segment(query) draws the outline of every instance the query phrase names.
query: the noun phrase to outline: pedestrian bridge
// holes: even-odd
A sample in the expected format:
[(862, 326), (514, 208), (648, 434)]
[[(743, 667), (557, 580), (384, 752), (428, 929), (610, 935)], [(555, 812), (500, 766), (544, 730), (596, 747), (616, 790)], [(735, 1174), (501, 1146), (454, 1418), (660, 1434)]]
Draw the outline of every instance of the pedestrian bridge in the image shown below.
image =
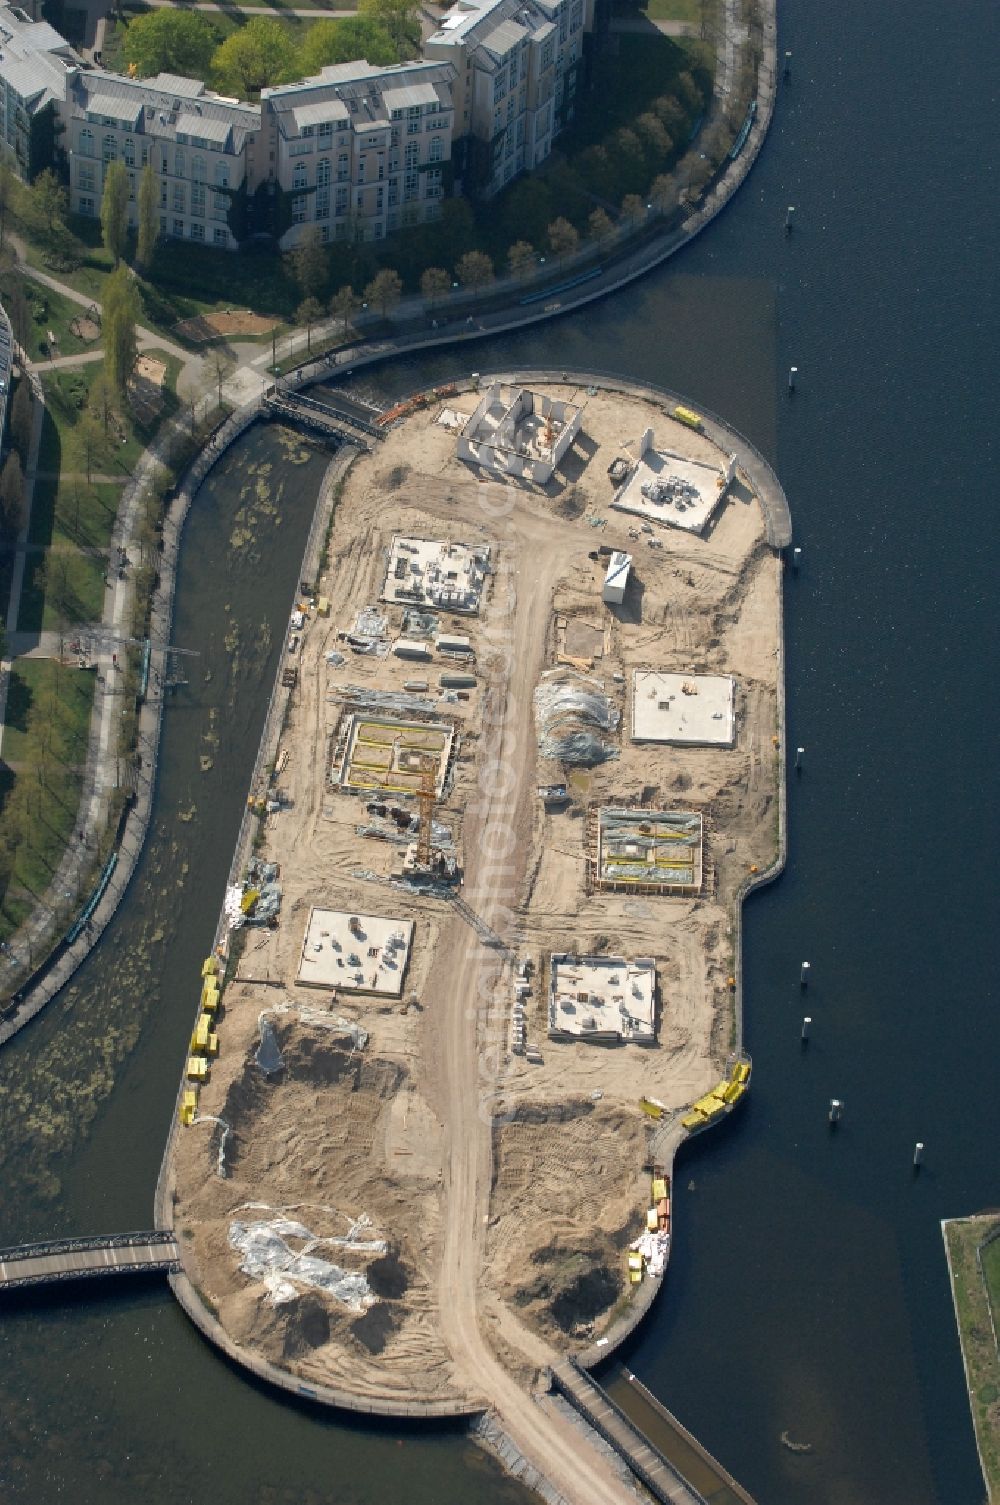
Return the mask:
[(174, 1235), (166, 1231), (141, 1231), (93, 1238), (61, 1239), (0, 1249), (0, 1291), (36, 1287), (63, 1281), (110, 1275), (176, 1271), (180, 1269), (179, 1249)]
[(376, 425), (382, 410), (342, 393), (329, 393), (324, 403), (297, 390), (275, 386), (263, 398), (264, 410), (279, 420), (311, 430), (326, 438), (355, 444), (364, 449), (372, 449), (372, 441), (383, 438), (383, 431)]

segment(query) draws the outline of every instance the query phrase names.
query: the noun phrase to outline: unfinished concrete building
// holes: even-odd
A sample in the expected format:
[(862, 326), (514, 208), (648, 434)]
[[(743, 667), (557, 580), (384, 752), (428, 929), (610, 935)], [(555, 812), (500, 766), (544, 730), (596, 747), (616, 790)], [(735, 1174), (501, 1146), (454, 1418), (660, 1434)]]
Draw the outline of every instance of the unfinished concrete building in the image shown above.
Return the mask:
[(629, 1043), (652, 1045), (656, 1042), (655, 1000), (656, 974), (655, 962), (648, 957), (629, 961), (623, 957), (577, 956), (563, 953), (551, 955), (548, 1009), (548, 1035), (555, 1040), (584, 1040), (594, 1043), (614, 1044)]
[(647, 428), (641, 437), (639, 459), (618, 491), (611, 505), (616, 509), (697, 534), (704, 531), (735, 476), (736, 461), (733, 455), (722, 469), (669, 451), (654, 448), (653, 429)]
[(449, 766), (454, 740), (454, 729), (451, 724), (419, 721), (385, 715), (352, 712), (345, 715), (341, 721), (331, 763), (331, 782), (348, 791), (366, 794), (418, 795), (425, 792), (442, 793)]
[(300, 985), (397, 998), (401, 996), (414, 928), (413, 920), (365, 915), (313, 906), (304, 933), (296, 984)]
[(632, 740), (637, 743), (654, 742), (678, 745), (731, 747), (735, 737), (735, 684), (732, 676), (667, 673), (655, 671), (635, 671), (633, 678), (632, 713)]
[(395, 536), (392, 540), (382, 599), (393, 604), (430, 608), (468, 615), (478, 614), (490, 561), (490, 546), (470, 546), (462, 543)]
[(571, 446), (582, 424), (583, 409), (565, 400), (494, 382), (490, 384), (459, 435), (457, 451), (459, 458), (494, 472), (543, 484), (550, 480), (558, 464)]

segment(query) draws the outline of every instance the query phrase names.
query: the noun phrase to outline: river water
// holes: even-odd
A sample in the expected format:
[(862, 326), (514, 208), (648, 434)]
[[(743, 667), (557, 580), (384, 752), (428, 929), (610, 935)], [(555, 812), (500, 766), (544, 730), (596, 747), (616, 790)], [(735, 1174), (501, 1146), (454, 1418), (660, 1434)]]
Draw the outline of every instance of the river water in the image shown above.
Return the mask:
[[(945, 1271), (938, 1220), (999, 1203), (996, 1065), (1000, 1055), (989, 833), (995, 833), (996, 652), (992, 605), (997, 543), (990, 510), (997, 211), (983, 66), (1000, 44), (1000, 11), (993, 1), (841, 0), (835, 10), (781, 0), (781, 45), (795, 55), (762, 156), (732, 207), (665, 271), (590, 311), (524, 336), (386, 372), (381, 390), (400, 391), (438, 375), (517, 364), (606, 369), (668, 384), (727, 417), (774, 459), (790, 500), (804, 567), (786, 582), (789, 743), (807, 746), (805, 773), (790, 788), (790, 862), (781, 882), (751, 899), (746, 916), (746, 1029), (756, 1071), (748, 1109), (679, 1165), (675, 1243), (666, 1292), (626, 1362), (765, 1505), (976, 1505), (982, 1496)], [(0, 1064), (0, 1226), (3, 1240), (146, 1225), (191, 1014), (197, 964), (210, 940), (323, 459), (287, 434), (254, 431), (204, 488), (189, 519), (182, 558), (175, 640), (202, 652), (167, 715), (153, 836), (115, 925), (72, 989), (4, 1051)], [(286, 1404), (229, 1369), (195, 1334), (160, 1286), (12, 1304), (0, 1325), (0, 1501), (256, 1505), (525, 1499), (461, 1435), (357, 1425)], [(831, 1095), (847, 1103), (836, 1135), (825, 1124)], [(914, 1140), (927, 1141), (925, 1168), (912, 1176)], [(815, 979), (804, 1001), (797, 976), (805, 957)], [(807, 1051), (798, 1042), (803, 1012), (816, 1021)], [(801, 369), (793, 399), (783, 389), (790, 363)], [(786, 204), (797, 205), (794, 235), (782, 234)], [(812, 1452), (783, 1448), (782, 1432)]]

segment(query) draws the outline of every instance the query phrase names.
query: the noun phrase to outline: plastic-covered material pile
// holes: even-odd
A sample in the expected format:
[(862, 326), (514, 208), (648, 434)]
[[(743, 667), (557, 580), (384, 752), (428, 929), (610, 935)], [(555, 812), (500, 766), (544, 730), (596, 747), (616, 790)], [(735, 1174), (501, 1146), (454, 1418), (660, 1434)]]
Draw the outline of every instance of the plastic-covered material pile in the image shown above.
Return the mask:
[(266, 1076), (271, 1076), (281, 1071), (285, 1065), (278, 1043), (274, 1028), (269, 1020), (262, 1018), (260, 1022), (260, 1042), (254, 1058), (257, 1065)]
[(655, 1233), (647, 1232), (629, 1245), (630, 1249), (641, 1253), (645, 1261), (646, 1274), (654, 1278), (662, 1275), (666, 1265), (670, 1236), (668, 1232), (659, 1231)]
[(558, 669), (544, 674), (534, 694), (536, 724), (539, 750), (543, 757), (560, 760), (564, 765), (589, 767), (617, 757), (619, 750), (616, 742), (606, 735), (617, 730), (621, 716), (606, 694), (601, 681), (564, 669)]
[[(359, 1240), (355, 1234), (365, 1225), (363, 1219), (352, 1225), (347, 1235), (339, 1238), (318, 1238), (300, 1222), (278, 1216), (273, 1218), (248, 1221), (233, 1220), (229, 1229), (229, 1245), (241, 1254), (240, 1270), (246, 1275), (264, 1282), (270, 1304), (277, 1305), (296, 1299), (302, 1286), (324, 1291), (354, 1312), (362, 1312), (376, 1301), (364, 1273), (347, 1270), (312, 1253), (317, 1247), (330, 1244), (364, 1254), (384, 1254), (387, 1247), (382, 1240)], [(289, 1239), (303, 1245), (299, 1250), (293, 1248)]]

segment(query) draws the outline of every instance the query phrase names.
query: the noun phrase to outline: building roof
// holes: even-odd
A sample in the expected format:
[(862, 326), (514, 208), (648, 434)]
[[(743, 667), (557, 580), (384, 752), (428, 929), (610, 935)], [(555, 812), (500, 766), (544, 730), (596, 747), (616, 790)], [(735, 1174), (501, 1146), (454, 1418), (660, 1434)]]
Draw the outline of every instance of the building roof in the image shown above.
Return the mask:
[(85, 72), (76, 76), (71, 101), (77, 115), (92, 113), (123, 121), (139, 132), (163, 140), (176, 140), (178, 133), (198, 138), (239, 154), (247, 136), (261, 128), (261, 112), (259, 107), (222, 98), (209, 92), (201, 82), (169, 74), (161, 74), (150, 80), (131, 79), (101, 72)]
[(83, 61), (65, 40), (47, 22), (33, 22), (21, 11), (0, 3), (0, 78), (34, 112), (51, 102), (65, 100), (71, 79)]
[(513, 44), (514, 32), (504, 30), (508, 25), (517, 28), (517, 41), (529, 34), (538, 35), (549, 23), (558, 6), (549, 4), (544, 0), (471, 0), (464, 0), (443, 19), (440, 29), (431, 35), (430, 42), (447, 45), (459, 42), (487, 46), (492, 52), (493, 48), (490, 38), (495, 35), (502, 35), (504, 50), (509, 50)]
[(233, 124), (225, 118), (205, 116), (202, 112), (183, 111), (177, 116), (176, 127), (177, 132), (212, 142), (224, 143), (228, 137)]
[[(356, 132), (387, 125), (390, 109), (437, 102), (443, 109), (451, 106), (449, 87), (457, 73), (452, 64), (433, 60), (378, 68), (360, 59), (356, 62), (327, 66), (319, 74), (296, 83), (263, 90), (262, 97), (278, 116), (282, 133), (287, 136), (306, 125), (349, 116)], [(320, 109), (331, 105), (341, 105), (343, 110)]]

